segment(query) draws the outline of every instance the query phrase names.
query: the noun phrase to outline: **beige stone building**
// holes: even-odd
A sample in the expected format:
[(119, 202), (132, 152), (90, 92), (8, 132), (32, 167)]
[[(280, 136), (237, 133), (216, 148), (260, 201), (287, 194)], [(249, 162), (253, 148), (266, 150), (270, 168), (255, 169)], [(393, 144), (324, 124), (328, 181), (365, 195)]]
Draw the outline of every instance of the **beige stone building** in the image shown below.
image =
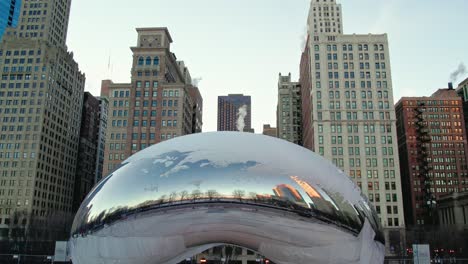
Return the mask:
[(121, 162), (131, 155), (154, 144), (176, 137), (201, 131), (202, 121), (202, 110), (203, 102), (199, 89), (192, 84), (190, 74), (184, 63), (177, 60), (176, 55), (170, 51), (172, 39), (167, 28), (137, 28), (138, 38), (137, 45), (131, 48), (133, 55), (133, 61), (130, 83), (114, 83), (108, 79), (102, 82), (101, 96), (109, 99), (108, 123), (103, 174), (106, 175), (113, 171)]
[[(85, 79), (73, 58), (73, 54), (67, 51), (66, 40), (70, 6), (70, 1), (60, 1), (45, 0), (23, 2), (18, 27), (7, 29), (0, 45), (0, 68), (2, 69), (0, 87), (0, 239), (11, 238), (18, 235), (23, 239), (27, 234), (29, 241), (63, 239), (66, 224), (72, 217), (72, 205), (74, 181), (77, 158), (82, 104)], [(19, 233), (12, 230), (23, 230)]]
[[(308, 21), (308, 30), (309, 38), (308, 45), (310, 65), (310, 88), (310, 100), (311, 122), (308, 131), (312, 131), (313, 150), (331, 161), (346, 172), (375, 206), (383, 226), (392, 228), (405, 226), (403, 208), (396, 128), (396, 118), (394, 106), (389, 46), (386, 34), (376, 35), (343, 34), (342, 7), (333, 0), (318, 0), (311, 2)], [(386, 183), (396, 188), (385, 189)], [(386, 210), (389, 206), (397, 209), (390, 211)]]

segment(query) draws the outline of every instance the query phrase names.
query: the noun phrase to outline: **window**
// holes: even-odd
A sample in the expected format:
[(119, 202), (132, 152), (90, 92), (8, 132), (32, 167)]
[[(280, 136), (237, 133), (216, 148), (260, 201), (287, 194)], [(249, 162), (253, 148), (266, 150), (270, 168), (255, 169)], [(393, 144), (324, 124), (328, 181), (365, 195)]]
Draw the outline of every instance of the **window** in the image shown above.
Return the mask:
[(138, 61), (138, 65), (141, 65), (139, 66), (144, 65), (144, 61), (143, 57), (139, 57)]
[(154, 57), (153, 61), (153, 65), (159, 65), (159, 57)]
[(146, 65), (151, 65), (151, 60), (152, 62), (151, 57), (147, 56), (149, 57), (146, 57)]

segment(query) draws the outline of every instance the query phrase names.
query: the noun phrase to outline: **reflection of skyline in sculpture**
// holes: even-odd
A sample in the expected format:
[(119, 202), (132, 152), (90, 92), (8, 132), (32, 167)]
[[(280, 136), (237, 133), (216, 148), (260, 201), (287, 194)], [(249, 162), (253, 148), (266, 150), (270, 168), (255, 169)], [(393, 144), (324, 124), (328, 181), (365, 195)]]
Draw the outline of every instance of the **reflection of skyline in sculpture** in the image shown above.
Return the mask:
[(335, 210), (339, 211), (339, 209), (331, 198), (324, 191), (319, 188), (315, 188), (309, 183), (300, 179), (299, 177), (295, 176), (291, 176), (291, 180), (292, 178), (297, 184), (303, 188), (303, 189), (308, 195), (312, 200), (313, 202), (312, 206), (317, 210), (331, 214), (333, 214)]
[(276, 186), (273, 190), (274, 194), (279, 197), (298, 204), (305, 205), (307, 204), (302, 196), (295, 188), (288, 184), (281, 184)]
[[(145, 149), (123, 162), (122, 166), (98, 184), (83, 203), (74, 221), (72, 232), (75, 256), (82, 259), (76, 263), (99, 264), (98, 260), (122, 259), (123, 263), (142, 264), (147, 256), (158, 256), (155, 263), (176, 263), (184, 252), (198, 253), (201, 245), (223, 243), (251, 248), (273, 259), (282, 260), (281, 250), (274, 247), (284, 247), (285, 237), (296, 254), (312, 261), (306, 263), (322, 263), (320, 254), (313, 254), (318, 260), (313, 262), (309, 254), (302, 254), (302, 246), (296, 247), (296, 241), (303, 245), (320, 248), (331, 241), (338, 246), (350, 246), (350, 241), (356, 246), (364, 242), (366, 247), (381, 247), (383, 239), (378, 225), (373, 221), (366, 221), (378, 216), (369, 209), (355, 185), (330, 163), (309, 151), (288, 142), (271, 137), (246, 133), (223, 132), (200, 134), (176, 138)], [(103, 256), (101, 247), (111, 247), (115, 243), (125, 244), (125, 255), (118, 251), (111, 256)], [(183, 242), (177, 250), (161, 250), (175, 246), (171, 241), (174, 235)], [(277, 149), (295, 158), (284, 162), (284, 155), (278, 155)], [(368, 237), (361, 241), (363, 232), (370, 232)], [(142, 247), (148, 250), (142, 253)], [(365, 221), (371, 224), (366, 227)]]

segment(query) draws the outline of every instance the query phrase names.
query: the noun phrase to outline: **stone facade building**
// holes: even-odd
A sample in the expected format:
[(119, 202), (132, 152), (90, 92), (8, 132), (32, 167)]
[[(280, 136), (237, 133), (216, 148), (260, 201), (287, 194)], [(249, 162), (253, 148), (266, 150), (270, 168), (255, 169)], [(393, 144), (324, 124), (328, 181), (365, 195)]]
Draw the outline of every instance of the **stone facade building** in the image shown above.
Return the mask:
[(23, 240), (27, 233), (28, 241), (65, 239), (68, 234), (67, 227), (72, 218), (73, 196), (78, 150), (85, 76), (80, 71), (72, 53), (67, 51), (66, 40), (71, 0), (63, 1), (44, 0), (23, 2), (17, 26), (7, 28), (0, 44), (0, 66), (2, 70), (0, 84), (0, 115), (2, 119), (0, 131), (0, 240), (20, 234)]
[(291, 74), (283, 76), (279, 73), (278, 90), (277, 117), (277, 130), (278, 138), (284, 139), (298, 145), (302, 145), (302, 114), (301, 91), (300, 83), (291, 81)]
[(303, 91), (304, 142), (307, 147), (328, 159), (347, 173), (374, 205), (384, 227), (393, 228), (405, 227), (396, 134), (396, 118), (393, 103), (393, 91), (389, 48), (387, 35), (361, 34), (343, 34), (342, 6), (334, 0), (315, 0), (311, 2), (308, 20), (308, 38), (307, 45), (302, 55), (300, 83), (304, 84)]
[(127, 83), (114, 83), (110, 80), (102, 80), (101, 96), (107, 98), (109, 102), (109, 106), (103, 176), (109, 174), (125, 159), (138, 151), (157, 143), (179, 136), (201, 131), (202, 125), (202, 112), (203, 102), (199, 90), (191, 82), (191, 78), (188, 69), (182, 61), (178, 61), (171, 49), (172, 38), (167, 28), (137, 28), (138, 41), (136, 46), (131, 48), (133, 55), (133, 63), (131, 73), (131, 81)]

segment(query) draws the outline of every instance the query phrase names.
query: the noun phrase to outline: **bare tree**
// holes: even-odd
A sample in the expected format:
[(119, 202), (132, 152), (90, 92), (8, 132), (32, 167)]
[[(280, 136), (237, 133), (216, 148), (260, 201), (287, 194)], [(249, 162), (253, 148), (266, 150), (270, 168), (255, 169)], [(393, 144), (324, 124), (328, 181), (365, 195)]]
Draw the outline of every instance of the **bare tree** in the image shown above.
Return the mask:
[(176, 201), (178, 196), (177, 192), (172, 192), (169, 196), (169, 201), (172, 202)]
[(233, 192), (233, 196), (237, 199), (239, 199), (239, 201), (242, 201), (242, 199), (245, 195), (245, 191), (243, 190), (234, 190)]
[(185, 190), (184, 190), (180, 192), (180, 200), (182, 201), (186, 199), (186, 197), (187, 199), (189, 195), (187, 191)]
[(213, 199), (218, 197), (218, 192), (215, 190), (208, 190), (206, 193), (206, 194), (210, 201), (213, 200)]
[(250, 192), (249, 194), (249, 198), (254, 201), (257, 201), (257, 193), (253, 192)]
[(166, 195), (161, 195), (163, 196), (160, 196), (156, 203), (159, 205), (163, 204), (164, 203), (166, 199)]
[(191, 195), (193, 201), (194, 201), (200, 198), (202, 194), (200, 191), (201, 190), (196, 189), (198, 190), (194, 190)]

